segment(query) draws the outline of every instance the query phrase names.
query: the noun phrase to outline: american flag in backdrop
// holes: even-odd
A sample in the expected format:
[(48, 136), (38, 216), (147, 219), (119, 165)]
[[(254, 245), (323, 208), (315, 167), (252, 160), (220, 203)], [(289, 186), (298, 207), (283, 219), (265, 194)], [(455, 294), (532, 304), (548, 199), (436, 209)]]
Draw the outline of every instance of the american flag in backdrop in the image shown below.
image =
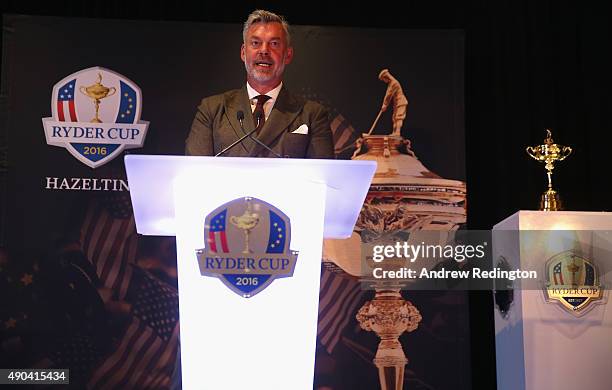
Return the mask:
[(337, 159), (349, 159), (355, 148), (355, 142), (361, 134), (352, 125), (349, 120), (342, 115), (337, 109), (333, 108), (332, 102), (328, 99), (322, 96), (317, 92), (313, 91), (309, 86), (301, 90), (301, 95), (307, 99), (316, 101), (331, 109), (331, 113), (330, 118), (333, 118), (330, 124), (334, 145), (334, 151)]
[(179, 330), (178, 315), (178, 294), (176, 290), (143, 270), (135, 268), (126, 301), (132, 305), (132, 316), (131, 321), (119, 345), (94, 372), (88, 385), (88, 389), (165, 389), (169, 388), (177, 354)]
[(356, 140), (359, 135), (347, 119), (342, 114), (338, 113), (331, 122), (331, 126), (334, 143), (334, 152), (338, 157), (342, 157), (343, 153), (349, 150), (352, 152)]
[(88, 389), (168, 389), (176, 360), (179, 334), (178, 311), (178, 294), (176, 289), (135, 265), (138, 243), (134, 220), (128, 195), (122, 193), (108, 195), (91, 202), (81, 229), (81, 242), (83, 251), (94, 267), (102, 285), (112, 290), (118, 300), (124, 301), (131, 305), (127, 327), (118, 341), (118, 345), (100, 360), (87, 384)]
[(317, 336), (320, 343), (324, 346), (328, 353), (332, 353), (337, 344), (340, 340), (343, 331), (350, 322), (356, 324), (355, 315), (364, 297), (365, 291), (362, 290), (359, 280), (349, 275), (333, 263), (323, 263), (320, 287), (319, 310)]
[(77, 117), (75, 107), (75, 92), (76, 78), (63, 85), (59, 90), (58, 88), (57, 105), (57, 110), (58, 120), (63, 122), (66, 121), (77, 122)]
[[(98, 277), (104, 286), (118, 292), (118, 299), (125, 299), (132, 270), (127, 264), (133, 263), (136, 257), (137, 245), (137, 237), (134, 219), (132, 215), (128, 197), (119, 197), (113, 201), (93, 201), (89, 207), (81, 231), (81, 240), (82, 250), (95, 267)], [(111, 203), (113, 207), (106, 207)]]
[(87, 378), (91, 371), (103, 356), (102, 351), (96, 340), (94, 335), (77, 333), (57, 340), (54, 350), (50, 352), (49, 357), (55, 364), (56, 367), (65, 367), (70, 369), (70, 380), (71, 384), (78, 383), (82, 383), (83, 378)]
[[(355, 317), (357, 311), (364, 299), (365, 291), (362, 290), (359, 280), (348, 274), (334, 263), (324, 262), (322, 267), (319, 300), (319, 311), (317, 335), (318, 341), (330, 355), (341, 339), (343, 330), (350, 324), (357, 325)], [(334, 151), (338, 159), (349, 159), (355, 147), (355, 142), (359, 134), (348, 120), (335, 109), (335, 113), (331, 122), (334, 145)], [(317, 96), (312, 95), (308, 98), (319, 100)]]

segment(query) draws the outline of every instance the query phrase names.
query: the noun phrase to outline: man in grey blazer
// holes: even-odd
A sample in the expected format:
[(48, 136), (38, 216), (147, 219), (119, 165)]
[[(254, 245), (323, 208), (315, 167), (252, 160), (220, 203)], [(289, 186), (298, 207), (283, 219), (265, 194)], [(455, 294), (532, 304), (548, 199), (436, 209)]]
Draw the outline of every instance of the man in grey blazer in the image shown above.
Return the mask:
[[(243, 42), (240, 54), (246, 70), (247, 82), (243, 88), (204, 98), (199, 106), (186, 142), (186, 155), (215, 155), (244, 135), (239, 118), (243, 117), (243, 128), (247, 132), (257, 127), (258, 131), (254, 135), (261, 143), (256, 142), (248, 138), (222, 155), (229, 156), (273, 157), (277, 154), (283, 157), (304, 158), (334, 158), (333, 143), (328, 111), (319, 103), (304, 99), (289, 92), (282, 82), (284, 67), (292, 62), (293, 52), (287, 23), (283, 17), (268, 11), (258, 10), (249, 15), (243, 29)], [(260, 144), (263, 143), (276, 153), (271, 152)]]

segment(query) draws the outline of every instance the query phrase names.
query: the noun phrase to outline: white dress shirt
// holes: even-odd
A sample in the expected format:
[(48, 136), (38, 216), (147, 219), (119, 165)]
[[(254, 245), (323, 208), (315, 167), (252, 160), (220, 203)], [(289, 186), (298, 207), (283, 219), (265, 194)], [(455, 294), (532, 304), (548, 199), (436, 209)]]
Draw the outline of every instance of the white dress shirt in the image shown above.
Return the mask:
[[(267, 120), (276, 101), (278, 97), (280, 91), (282, 87), (282, 81), (279, 85), (265, 94), (270, 97), (264, 104), (263, 108), (266, 120)], [(255, 97), (261, 95), (261, 94), (251, 87), (247, 81), (247, 90), (252, 112), (254, 111), (256, 106), (257, 100)]]

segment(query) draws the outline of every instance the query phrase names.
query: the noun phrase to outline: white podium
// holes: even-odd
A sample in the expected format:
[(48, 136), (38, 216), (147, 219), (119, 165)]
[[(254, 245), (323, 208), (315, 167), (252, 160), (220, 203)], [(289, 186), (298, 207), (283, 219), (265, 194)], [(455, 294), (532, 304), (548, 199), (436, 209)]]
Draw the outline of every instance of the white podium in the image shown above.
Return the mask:
[[(612, 303), (607, 299), (611, 281), (608, 277), (611, 247), (612, 213), (596, 212), (564, 212), (520, 211), (494, 226), (493, 236), (493, 252), (495, 261), (501, 257), (506, 259), (511, 269), (537, 269), (541, 282), (540, 288), (515, 289), (512, 305), (506, 315), (502, 315), (496, 306), (494, 310), (496, 343), (497, 388), (501, 390), (573, 390), (577, 389), (608, 390), (612, 388)], [(603, 287), (602, 298), (580, 313), (563, 308), (558, 301), (550, 301), (544, 282), (547, 275), (554, 281), (561, 283), (561, 277), (565, 276), (566, 285), (571, 275), (556, 262), (556, 255), (575, 252), (599, 264), (599, 281)]]
[[(322, 242), (323, 238), (345, 238), (350, 237), (377, 165), (373, 162), (359, 161), (163, 156), (127, 155), (125, 161), (138, 234), (176, 236), (177, 242), (182, 379), (183, 389), (225, 390), (238, 389), (312, 390), (313, 380)], [(300, 252), (292, 276), (276, 279), (263, 290), (247, 299), (228, 288), (218, 277), (202, 276), (195, 250), (206, 247), (205, 218), (228, 201), (252, 196), (281, 210), (290, 220), (290, 249)], [(227, 233), (238, 227), (227, 223)]]

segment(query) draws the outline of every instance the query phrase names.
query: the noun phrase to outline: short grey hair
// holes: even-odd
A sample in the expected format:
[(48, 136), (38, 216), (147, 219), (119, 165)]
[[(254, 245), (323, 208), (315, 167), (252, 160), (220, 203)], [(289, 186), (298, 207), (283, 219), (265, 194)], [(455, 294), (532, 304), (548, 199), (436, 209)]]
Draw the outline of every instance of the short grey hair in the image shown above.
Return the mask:
[(281, 24), (286, 36), (287, 44), (289, 46), (291, 46), (291, 40), (288, 21), (287, 23), (286, 19), (282, 15), (278, 15), (272, 12), (264, 10), (254, 10), (248, 17), (244, 24), (243, 29), (243, 43), (246, 43), (246, 38), (248, 29), (253, 25), (259, 23), (272, 23), (276, 22)]

